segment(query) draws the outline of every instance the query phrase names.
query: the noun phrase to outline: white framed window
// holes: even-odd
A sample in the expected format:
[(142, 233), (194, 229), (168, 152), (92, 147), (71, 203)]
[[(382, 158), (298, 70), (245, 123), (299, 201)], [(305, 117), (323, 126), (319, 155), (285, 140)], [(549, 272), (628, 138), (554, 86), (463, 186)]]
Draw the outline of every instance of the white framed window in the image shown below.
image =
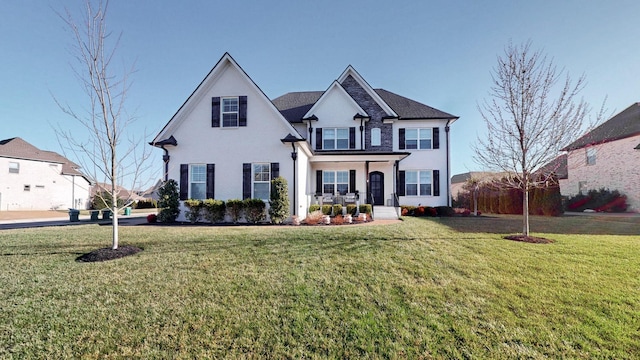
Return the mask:
[(405, 129), (405, 149), (432, 149), (433, 128), (416, 128), (414, 129)]
[(405, 171), (405, 196), (430, 196), (433, 194), (432, 189), (433, 184), (432, 177), (432, 170), (422, 170), (418, 171)]
[(189, 183), (190, 187), (190, 194), (189, 198), (194, 199), (198, 199), (202, 200), (206, 199), (206, 164), (191, 164), (189, 174), (190, 179)]
[(323, 143), (322, 145), (324, 150), (332, 150), (349, 149), (349, 128), (323, 128), (323, 132), (322, 137)]
[(238, 127), (239, 109), (239, 101), (238, 97), (228, 97), (221, 99), (221, 109), (222, 127)]
[(578, 193), (583, 195), (587, 193), (587, 182), (585, 181), (579, 181), (578, 184)]
[(323, 171), (323, 193), (327, 193), (336, 195), (338, 194), (343, 195), (349, 192), (349, 171)]
[(19, 173), (20, 165), (18, 162), (9, 162), (9, 173)]
[(375, 128), (371, 129), (371, 146), (381, 146), (381, 129), (379, 128)]
[(252, 167), (252, 171), (253, 187), (252, 189), (253, 193), (252, 197), (257, 199), (261, 199), (265, 201), (269, 201), (270, 197), (271, 178), (271, 174), (270, 163), (254, 163)]
[(592, 147), (588, 147), (590, 148), (586, 148), (586, 164), (589, 165), (595, 165), (596, 163), (596, 152), (597, 154), (596, 148)]

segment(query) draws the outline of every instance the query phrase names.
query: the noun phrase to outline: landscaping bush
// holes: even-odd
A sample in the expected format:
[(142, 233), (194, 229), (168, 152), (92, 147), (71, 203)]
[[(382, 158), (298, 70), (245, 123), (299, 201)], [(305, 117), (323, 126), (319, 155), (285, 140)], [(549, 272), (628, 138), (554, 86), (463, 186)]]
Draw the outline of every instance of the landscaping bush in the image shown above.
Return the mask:
[(289, 209), (288, 186), (285, 177), (279, 176), (272, 180), (271, 181), (270, 205), (269, 212), (271, 222), (275, 224), (279, 224), (289, 217), (290, 212)]
[(185, 215), (188, 220), (192, 223), (197, 222), (200, 218), (202, 214), (203, 207), (203, 203), (201, 200), (193, 199), (189, 199), (184, 201), (184, 205), (189, 209)]
[(602, 188), (598, 190), (589, 190), (586, 195), (579, 194), (567, 200), (567, 210), (572, 211), (583, 211), (587, 209), (591, 209), (600, 212), (624, 212), (627, 210), (628, 206), (626, 202), (626, 195), (622, 194), (617, 190), (612, 190)]
[(426, 215), (425, 207), (421, 206), (419, 206), (415, 208), (413, 215), (417, 217), (421, 217)]
[(266, 205), (264, 201), (260, 199), (244, 199), (244, 208), (245, 216), (248, 222), (255, 224), (262, 221), (266, 218)]
[(210, 199), (203, 200), (204, 216), (206, 220), (212, 223), (222, 222), (224, 219), (226, 211), (226, 206), (224, 201), (220, 200)]
[(344, 224), (344, 219), (342, 215), (337, 215), (332, 219), (332, 223), (336, 225), (340, 225)]
[(346, 207), (346, 213), (351, 215), (354, 216), (356, 215), (357, 209), (357, 205), (355, 204), (347, 204)]
[(316, 210), (312, 212), (305, 218), (304, 222), (309, 225), (315, 225), (321, 222), (324, 216), (324, 215), (321, 210)]
[(416, 206), (404, 205), (402, 205), (401, 208), (401, 215), (404, 216), (415, 216), (415, 212)]
[(231, 199), (226, 202), (226, 209), (233, 223), (237, 223), (241, 219), (244, 214), (245, 203), (241, 200), (237, 199)]
[(146, 199), (144, 200), (140, 200), (134, 204), (134, 208), (137, 209), (154, 209), (158, 207), (157, 201), (153, 199)]
[(453, 208), (448, 206), (439, 206), (434, 208), (436, 210), (437, 216), (444, 217), (450, 217), (455, 215), (455, 212)]
[(370, 204), (360, 204), (359, 208), (359, 212), (362, 213), (369, 214), (369, 216), (372, 212), (372, 205)]
[(322, 205), (321, 210), (324, 215), (331, 215), (333, 206), (331, 205)]
[(155, 214), (151, 214), (147, 215), (146, 219), (148, 223), (153, 223), (157, 222), (157, 215)]
[(180, 213), (180, 208), (178, 186), (177, 182), (171, 178), (163, 184), (159, 190), (159, 195), (158, 206), (161, 210), (158, 216), (158, 220), (161, 222), (174, 222)]
[(334, 204), (332, 208), (333, 208), (333, 213), (335, 216), (340, 215), (342, 215), (343, 207), (341, 204)]

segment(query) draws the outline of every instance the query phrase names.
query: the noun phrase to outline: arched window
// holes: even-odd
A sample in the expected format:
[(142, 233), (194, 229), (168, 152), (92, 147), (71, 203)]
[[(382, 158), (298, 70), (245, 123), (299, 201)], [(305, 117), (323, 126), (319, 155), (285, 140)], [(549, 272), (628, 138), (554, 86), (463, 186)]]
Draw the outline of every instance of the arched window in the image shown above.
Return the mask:
[(380, 128), (374, 128), (372, 129), (371, 130), (371, 146), (380, 146), (381, 144), (381, 132)]

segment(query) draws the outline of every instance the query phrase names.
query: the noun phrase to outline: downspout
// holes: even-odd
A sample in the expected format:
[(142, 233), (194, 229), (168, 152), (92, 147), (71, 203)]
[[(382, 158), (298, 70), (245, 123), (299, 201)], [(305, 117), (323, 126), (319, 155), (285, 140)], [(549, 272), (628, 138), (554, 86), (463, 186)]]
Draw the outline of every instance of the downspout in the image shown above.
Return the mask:
[(162, 144), (161, 148), (164, 150), (165, 154), (163, 155), (164, 167), (164, 180), (165, 182), (168, 181), (168, 177), (169, 163), (170, 158), (168, 150)]
[(364, 118), (361, 117), (360, 119), (361, 123), (360, 125), (361, 139), (361, 150), (363, 150), (365, 149), (364, 138), (364, 128), (363, 121), (364, 123)]
[(446, 188), (447, 198), (447, 206), (451, 206), (450, 181), (451, 181), (450, 170), (450, 127), (451, 119), (448, 119), (445, 127), (446, 137), (446, 174), (447, 184)]
[(297, 195), (297, 183), (296, 179), (297, 167), (296, 168), (297, 153), (294, 142), (291, 143), (292, 147), (292, 151), (291, 155), (293, 162), (293, 190), (294, 188), (293, 195), (293, 216), (297, 215), (297, 201), (296, 203)]

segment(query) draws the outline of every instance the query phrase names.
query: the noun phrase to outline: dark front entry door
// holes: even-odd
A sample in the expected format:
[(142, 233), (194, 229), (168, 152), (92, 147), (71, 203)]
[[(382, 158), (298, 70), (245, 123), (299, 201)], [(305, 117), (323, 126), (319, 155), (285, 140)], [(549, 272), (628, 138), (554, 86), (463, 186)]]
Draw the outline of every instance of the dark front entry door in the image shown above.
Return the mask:
[(370, 185), (371, 196), (373, 197), (373, 205), (384, 205), (384, 174), (381, 172), (372, 172), (369, 179)]

